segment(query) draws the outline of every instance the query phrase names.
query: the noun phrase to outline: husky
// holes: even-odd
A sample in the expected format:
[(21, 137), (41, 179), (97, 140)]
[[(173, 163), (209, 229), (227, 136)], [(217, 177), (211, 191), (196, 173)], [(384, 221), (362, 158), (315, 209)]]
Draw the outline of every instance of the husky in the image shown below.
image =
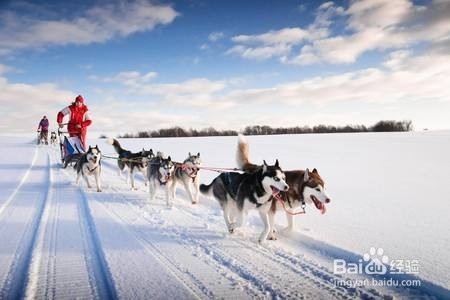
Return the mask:
[(144, 177), (144, 180), (146, 187), (148, 182), (147, 173), (148, 161), (155, 156), (152, 149), (147, 151), (143, 148), (141, 152), (133, 153), (131, 151), (123, 149), (120, 144), (117, 140), (112, 138), (108, 138), (107, 143), (113, 146), (115, 150), (119, 155), (118, 162), (119, 171), (118, 172), (120, 177), (125, 167), (128, 169), (127, 183), (130, 182), (131, 184), (131, 189), (136, 189), (135, 184), (134, 177), (134, 173), (136, 169), (142, 173)]
[(166, 159), (161, 152), (158, 152), (156, 156), (149, 161), (148, 174), (147, 173), (149, 184), (149, 196), (150, 200), (154, 200), (158, 187), (164, 187), (166, 195), (166, 202), (168, 208), (172, 207), (172, 202), (174, 195), (174, 187), (173, 180), (174, 182), (175, 165), (170, 156), (169, 155)]
[(275, 164), (270, 166), (264, 161), (262, 166), (252, 173), (242, 173), (234, 172), (222, 173), (217, 177), (208, 185), (204, 184), (200, 185), (200, 190), (203, 194), (212, 195), (218, 200), (223, 210), (225, 222), (229, 232), (233, 233), (236, 228), (242, 226), (243, 222), (244, 216), (250, 209), (257, 209), (265, 227), (259, 237), (259, 243), (263, 243), (267, 239), (268, 235), (272, 230), (269, 220), (269, 213), (272, 203), (272, 194), (281, 191), (287, 191), (289, 187), (285, 180), (285, 176), (279, 165), (278, 159)]
[[(198, 203), (199, 189), (199, 181), (198, 168), (201, 164), (200, 153), (197, 153), (197, 155), (192, 154), (189, 152), (187, 157), (182, 164), (176, 163), (175, 166), (175, 174), (173, 182), (173, 187), (170, 188), (173, 194), (171, 198), (175, 198), (176, 186), (178, 182), (182, 182), (192, 204)], [(191, 186), (194, 188), (194, 194), (192, 193)]]
[(57, 137), (56, 132), (52, 131), (51, 134), (50, 139), (51, 145), (55, 146), (57, 142)]
[[(280, 195), (285, 207), (290, 210), (305, 206), (305, 204), (313, 204), (323, 215), (326, 211), (325, 203), (330, 203), (331, 201), (325, 190), (325, 185), (323, 180), (315, 167), (312, 172), (308, 169), (304, 170), (299, 170), (285, 171), (286, 182), (289, 186), (289, 191), (281, 191)], [(251, 163), (249, 157), (249, 148), (248, 143), (242, 135), (239, 135), (236, 157), (237, 163), (240, 168), (247, 172), (255, 172), (261, 167)], [(269, 214), (269, 218), (273, 229), (274, 216), (279, 209), (283, 209), (283, 205), (277, 201), (272, 201), (272, 205)], [(293, 215), (285, 211), (288, 225), (284, 230), (288, 232), (292, 231), (294, 227), (294, 222)], [(270, 239), (276, 239), (274, 230), (270, 235)]]
[(91, 188), (88, 178), (89, 175), (93, 175), (95, 177), (97, 192), (102, 192), (100, 174), (101, 176), (101, 152), (97, 145), (94, 147), (89, 146), (88, 152), (83, 154), (77, 162), (74, 167), (77, 171), (77, 175), (76, 184), (79, 185), (80, 178), (83, 177), (87, 184), (88, 188)]

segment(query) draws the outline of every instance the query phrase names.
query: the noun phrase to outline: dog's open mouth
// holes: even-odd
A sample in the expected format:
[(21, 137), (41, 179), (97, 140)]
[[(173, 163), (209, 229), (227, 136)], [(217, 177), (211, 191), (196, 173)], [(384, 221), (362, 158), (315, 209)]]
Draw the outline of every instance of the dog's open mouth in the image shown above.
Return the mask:
[(274, 194), (277, 194), (281, 191), (276, 188), (277, 187), (272, 186), (271, 187), (273, 195)]
[(322, 214), (325, 214), (326, 210), (326, 208), (324, 204), (320, 201), (313, 195), (310, 196), (315, 205), (317, 209), (321, 211)]

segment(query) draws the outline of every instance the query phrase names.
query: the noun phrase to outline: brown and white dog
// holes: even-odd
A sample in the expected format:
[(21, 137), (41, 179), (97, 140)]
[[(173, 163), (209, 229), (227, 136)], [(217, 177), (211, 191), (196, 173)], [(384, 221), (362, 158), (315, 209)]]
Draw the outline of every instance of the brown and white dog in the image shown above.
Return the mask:
[[(300, 170), (284, 171), (289, 189), (287, 192), (281, 191), (280, 194), (285, 206), (288, 210), (293, 210), (302, 206), (302, 204), (313, 204), (323, 215), (326, 211), (325, 203), (330, 203), (330, 199), (325, 190), (325, 185), (323, 180), (315, 167), (312, 172), (307, 169), (305, 170)], [(237, 163), (240, 168), (247, 172), (254, 172), (262, 167), (250, 162), (249, 155), (249, 148), (248, 143), (242, 135), (239, 135), (236, 157)], [(274, 218), (276, 211), (283, 208), (282, 204), (274, 199), (269, 215), (269, 219), (271, 223), (271, 228), (273, 228)], [(294, 223), (293, 215), (285, 211), (288, 224), (287, 228), (284, 230), (293, 231)], [(275, 232), (272, 232), (268, 238), (271, 239), (276, 239)]]

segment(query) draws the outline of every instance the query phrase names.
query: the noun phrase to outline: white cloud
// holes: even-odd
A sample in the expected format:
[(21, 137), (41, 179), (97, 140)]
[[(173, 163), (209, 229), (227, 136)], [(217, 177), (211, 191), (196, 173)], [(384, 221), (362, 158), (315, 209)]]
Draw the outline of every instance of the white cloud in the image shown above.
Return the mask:
[(312, 78), (298, 82), (286, 83), (263, 89), (251, 89), (235, 91), (228, 95), (229, 101), (238, 102), (245, 101), (259, 104), (268, 103), (283, 103), (291, 105), (313, 105), (321, 107), (336, 102), (351, 102), (360, 103), (369, 102), (375, 104), (426, 101), (436, 102), (441, 101), (448, 101), (450, 97), (450, 88), (442, 84), (450, 75), (449, 54), (424, 54), (413, 58), (408, 51), (399, 51), (391, 54), (385, 63), (388, 69), (371, 68), (335, 75)]
[(20, 16), (13, 11), (3, 12), (0, 16), (0, 54), (6, 54), (16, 49), (39, 48), (54, 45), (61, 45), (76, 44), (81, 45), (106, 41), (118, 37), (124, 37), (134, 33), (152, 30), (155, 26), (169, 24), (179, 15), (171, 6), (154, 4), (145, 0), (138, 0), (125, 3), (117, 0), (106, 5), (92, 7), (71, 19), (41, 19), (37, 17), (30, 17)]
[(214, 42), (215, 42), (219, 40), (224, 38), (225, 36), (226, 35), (222, 32), (213, 32), (211, 33), (210, 33), (208, 37), (209, 41)]
[(239, 43), (246, 43), (244, 44), (253, 43), (260, 43), (268, 45), (285, 44), (295, 44), (300, 42), (304, 39), (308, 37), (308, 32), (302, 29), (298, 28), (286, 28), (276, 31), (270, 31), (270, 32), (258, 35), (239, 35), (232, 38), (232, 41)]
[(145, 74), (141, 74), (140, 72), (134, 71), (125, 71), (109, 77), (90, 76), (90, 79), (96, 80), (104, 82), (115, 82), (120, 83), (127, 86), (134, 87), (138, 87), (150, 81), (158, 76), (158, 72), (149, 72)]
[(9, 72), (13, 70), (14, 69), (10, 67), (2, 64), (0, 64), (0, 75), (1, 75), (5, 73)]
[[(226, 52), (230, 54), (235, 54), (247, 59), (254, 59), (261, 60), (273, 58), (279, 58), (281, 62), (288, 64), (297, 64), (301, 65), (325, 62), (334, 64), (353, 63), (363, 54), (369, 51), (407, 48), (420, 42), (435, 43), (450, 36), (450, 1), (434, 0), (426, 6), (414, 5), (410, 0), (362, 0), (351, 2), (347, 9), (337, 6), (332, 2), (325, 2), (317, 8), (316, 17), (313, 23), (306, 28), (286, 28), (256, 35), (239, 35), (231, 38), (236, 44)], [(332, 34), (333, 30), (332, 25), (336, 17), (343, 18), (346, 23), (346, 27), (343, 31)]]
[(239, 35), (235, 36), (231, 39), (236, 45), (226, 51), (226, 54), (235, 54), (248, 59), (263, 60), (275, 57), (279, 57), (282, 61), (287, 62), (291, 61), (287, 57), (295, 46), (316, 39), (327, 37), (329, 34), (328, 26), (332, 23), (331, 18), (335, 15), (342, 14), (343, 9), (327, 3), (319, 6), (316, 16), (315, 21), (305, 29), (296, 27), (270, 31), (262, 34), (254, 35)]
[(274, 57), (283, 56), (287, 54), (291, 51), (291, 46), (284, 44), (275, 44), (277, 45), (272, 45), (256, 47), (252, 48), (253, 47), (246, 47), (241, 45), (237, 45), (228, 50), (227, 50), (226, 54), (236, 54), (244, 58), (251, 59), (259, 60), (263, 60), (268, 59)]
[(34, 85), (19, 83), (10, 83), (5, 77), (0, 77), (0, 104), (2, 108), (0, 115), (0, 132), (8, 134), (25, 133), (30, 133), (36, 130), (38, 123), (43, 115), (47, 115), (53, 126), (56, 121), (56, 115), (58, 111), (68, 105), (77, 95), (70, 91), (60, 89), (54, 84), (45, 83)]

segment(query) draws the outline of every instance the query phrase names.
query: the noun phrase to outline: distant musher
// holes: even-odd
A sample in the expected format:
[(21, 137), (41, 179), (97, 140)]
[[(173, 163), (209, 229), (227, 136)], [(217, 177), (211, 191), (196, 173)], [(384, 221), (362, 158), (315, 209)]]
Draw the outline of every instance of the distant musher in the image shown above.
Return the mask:
[(42, 142), (44, 142), (47, 146), (48, 142), (48, 134), (49, 122), (46, 116), (43, 116), (38, 126), (37, 132), (41, 131), (40, 132), (38, 140), (38, 144), (40, 144)]

